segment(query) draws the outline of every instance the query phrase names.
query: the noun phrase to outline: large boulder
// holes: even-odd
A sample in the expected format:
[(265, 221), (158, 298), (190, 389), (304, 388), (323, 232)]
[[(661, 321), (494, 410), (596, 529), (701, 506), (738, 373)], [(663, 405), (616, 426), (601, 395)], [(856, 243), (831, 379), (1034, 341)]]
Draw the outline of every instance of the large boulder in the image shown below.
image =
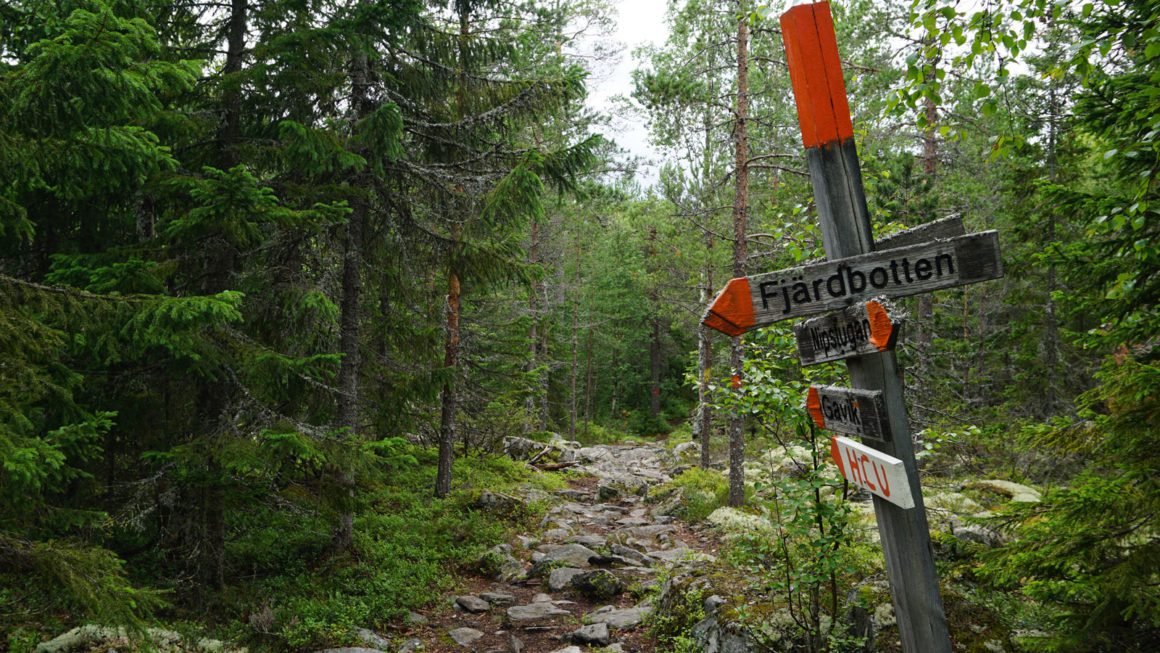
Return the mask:
[(1011, 502), (1023, 502), (1036, 503), (1041, 500), (1041, 493), (1033, 487), (1005, 480), (991, 479), (974, 481), (968, 487), (986, 490), (1008, 497)]
[(115, 628), (90, 624), (73, 629), (51, 640), (37, 644), (36, 653), (75, 653), (92, 650), (122, 650), (141, 647), (161, 653), (245, 653), (245, 649), (214, 639), (201, 638), (195, 641), (184, 639), (182, 635), (174, 631), (155, 628), (147, 628), (143, 634), (131, 634), (121, 627)]

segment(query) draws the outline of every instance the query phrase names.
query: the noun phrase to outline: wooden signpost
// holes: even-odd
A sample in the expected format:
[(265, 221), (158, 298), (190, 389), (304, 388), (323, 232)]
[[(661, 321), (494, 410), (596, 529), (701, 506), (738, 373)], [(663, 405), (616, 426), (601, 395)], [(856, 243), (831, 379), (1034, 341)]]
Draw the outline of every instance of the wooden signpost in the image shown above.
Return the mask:
[(781, 16), (781, 28), (827, 261), (730, 281), (707, 309), (702, 323), (732, 336), (786, 319), (843, 310), (837, 314), (811, 320), (795, 329), (802, 365), (845, 359), (854, 389), (811, 387), (806, 406), (821, 428), (862, 436), (864, 443), (833, 435), (831, 452), (844, 477), (872, 494), (903, 649), (910, 653), (951, 653), (951, 647), (936, 571), (904, 400), (902, 378), (893, 349), (897, 336), (897, 323), (876, 297), (900, 297), (999, 278), (1003, 273), (996, 232), (965, 234), (958, 218), (940, 221), (885, 239), (877, 248), (872, 235), (832, 19), (827, 2), (795, 6)]
[(835, 313), (808, 320), (794, 327), (795, 334), (801, 365), (806, 366), (890, 350), (893, 350), (901, 329), (901, 321), (891, 314), (891, 309), (881, 301), (872, 300), (854, 305), (839, 313)]
[(882, 441), (887, 441), (891, 439), (890, 427), (882, 392), (841, 388), (834, 386), (811, 386), (807, 393), (806, 407), (816, 425), (820, 428)]

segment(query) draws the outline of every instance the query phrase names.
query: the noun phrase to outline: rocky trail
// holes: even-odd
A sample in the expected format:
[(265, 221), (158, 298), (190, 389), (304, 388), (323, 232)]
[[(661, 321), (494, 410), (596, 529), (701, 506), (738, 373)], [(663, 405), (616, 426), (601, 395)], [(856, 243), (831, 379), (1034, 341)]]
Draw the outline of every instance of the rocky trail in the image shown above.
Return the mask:
[[(653, 445), (638, 445), (579, 447), (558, 440), (551, 445), (554, 457), (591, 476), (574, 480), (569, 488), (557, 491), (558, 501), (541, 523), (541, 532), (521, 534), (513, 544), (500, 544), (483, 557), (484, 575), (469, 579), (464, 593), (447, 597), (448, 608), (426, 616), (412, 614), (412, 629), (401, 651), (508, 653), (581, 653), (587, 650), (641, 652), (653, 650), (641, 624), (653, 610), (646, 591), (663, 571), (713, 558), (717, 543), (710, 532), (697, 532), (668, 514), (672, 506), (646, 504), (643, 498), (650, 486), (669, 481), (676, 468), (676, 457), (665, 448)], [(544, 498), (537, 496), (511, 497), (484, 491), (480, 506), (499, 511), (516, 508), (515, 502)], [(517, 458), (532, 458), (546, 445), (512, 437), (506, 444), (508, 452)]]

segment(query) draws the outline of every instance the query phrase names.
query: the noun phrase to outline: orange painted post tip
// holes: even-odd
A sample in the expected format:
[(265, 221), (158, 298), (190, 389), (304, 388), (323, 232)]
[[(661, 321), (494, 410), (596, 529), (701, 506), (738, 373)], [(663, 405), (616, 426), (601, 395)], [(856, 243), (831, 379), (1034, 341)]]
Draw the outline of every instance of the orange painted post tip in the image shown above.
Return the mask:
[(809, 149), (852, 138), (853, 132), (831, 13), (828, 1), (794, 6), (781, 15), (780, 21), (790, 77), (796, 103), (804, 146)]
[(824, 429), (825, 425), (824, 415), (822, 411), (820, 400), (820, 396), (816, 388), (811, 386), (807, 392), (806, 406), (807, 410), (818, 427)]
[(880, 351), (885, 351), (891, 348), (893, 344), (895, 326), (886, 309), (878, 301), (867, 301), (866, 306), (867, 317), (870, 325), (870, 334), (869, 341)]
[(703, 324), (731, 336), (739, 336), (754, 326), (756, 322), (748, 278), (740, 277), (730, 280), (714, 300), (708, 311), (707, 317), (703, 320)]

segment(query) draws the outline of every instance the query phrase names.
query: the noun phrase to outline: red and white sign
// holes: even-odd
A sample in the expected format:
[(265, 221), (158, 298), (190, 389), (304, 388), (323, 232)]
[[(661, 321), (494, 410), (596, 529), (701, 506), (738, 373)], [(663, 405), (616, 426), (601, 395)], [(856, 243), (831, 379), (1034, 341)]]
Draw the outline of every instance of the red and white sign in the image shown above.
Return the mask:
[(852, 483), (904, 509), (913, 508), (915, 504), (910, 489), (909, 481), (902, 461), (847, 438), (833, 435), (831, 443), (831, 453), (843, 476)]

